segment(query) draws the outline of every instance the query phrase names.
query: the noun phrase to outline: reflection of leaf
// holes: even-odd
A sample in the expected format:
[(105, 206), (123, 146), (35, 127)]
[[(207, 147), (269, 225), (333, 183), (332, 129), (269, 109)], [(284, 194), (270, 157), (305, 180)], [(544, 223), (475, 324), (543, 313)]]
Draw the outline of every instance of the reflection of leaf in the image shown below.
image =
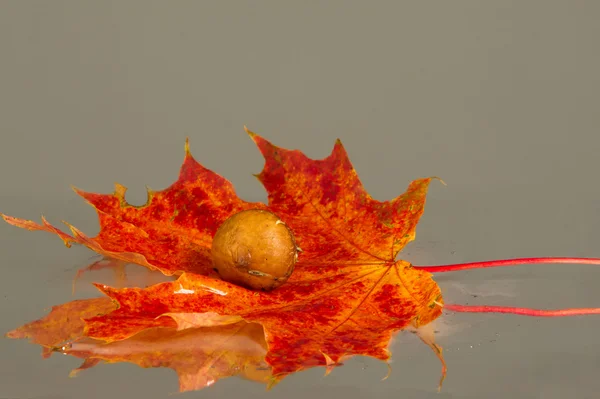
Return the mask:
[[(83, 332), (83, 324), (78, 317), (71, 317), (78, 314), (89, 315), (102, 311), (109, 311), (115, 308), (115, 304), (107, 298), (100, 298), (75, 301), (54, 307), (51, 313), (42, 319), (28, 324), (7, 334), (12, 338), (31, 338), (33, 342), (45, 346), (45, 356), (57, 351), (84, 359), (83, 364), (72, 372), (72, 376), (80, 371), (94, 366), (103, 361), (111, 363), (124, 362), (134, 363), (144, 368), (155, 367), (167, 367), (175, 370), (179, 377), (180, 391), (200, 389), (210, 385), (220, 379), (232, 376), (238, 376), (258, 382), (268, 383), (271, 377), (270, 366), (263, 360), (267, 349), (262, 327), (255, 323), (238, 322), (216, 327), (191, 328), (181, 331), (171, 328), (150, 328), (128, 339), (108, 344), (104, 342), (81, 336)], [(64, 343), (69, 340), (75, 340), (69, 344)]]
[[(322, 160), (312, 160), (300, 152), (279, 148), (257, 135), (249, 133), (266, 159), (264, 168), (258, 177), (268, 192), (269, 204), (249, 203), (238, 198), (230, 182), (197, 163), (187, 149), (178, 180), (162, 192), (149, 191), (147, 205), (139, 207), (128, 204), (124, 198), (125, 187), (118, 185), (113, 195), (78, 192), (97, 210), (101, 227), (100, 233), (92, 239), (71, 226), (73, 237), (59, 231), (44, 221), (44, 225), (4, 216), (9, 223), (25, 228), (46, 230), (58, 234), (67, 243), (78, 242), (104, 255), (159, 270), (168, 275), (180, 274), (179, 280), (154, 285), (144, 289), (137, 288), (117, 289), (102, 285), (96, 285), (105, 294), (119, 303), (119, 308), (106, 316), (86, 317), (85, 334), (91, 338), (112, 342), (127, 339), (145, 330), (158, 327), (183, 328), (195, 326), (196, 315), (212, 312), (222, 316), (239, 316), (247, 322), (262, 324), (268, 349), (266, 360), (272, 367), (277, 379), (311, 366), (333, 366), (346, 356), (366, 355), (385, 360), (389, 358), (388, 344), (393, 333), (409, 326), (420, 327), (441, 315), (441, 291), (428, 272), (414, 269), (408, 262), (395, 259), (398, 252), (415, 237), (415, 228), (423, 212), (430, 178), (420, 179), (411, 183), (405, 193), (390, 201), (377, 202), (365, 191), (340, 142), (336, 143), (330, 156)], [(221, 223), (232, 214), (248, 208), (269, 209), (291, 228), (302, 251), (294, 272), (286, 284), (271, 292), (255, 292), (220, 280), (213, 274), (210, 253), (212, 236)], [(441, 352), (431, 339), (424, 339), (441, 357)]]
[[(100, 282), (115, 288), (136, 287), (147, 287), (162, 282), (176, 280), (175, 276), (167, 276), (159, 272), (144, 268), (118, 260), (103, 257), (87, 266), (78, 270), (73, 281), (73, 293), (82, 287), (90, 288), (90, 282)], [(92, 286), (93, 294), (97, 294), (97, 290)]]
[(44, 347), (43, 356), (48, 357), (52, 352), (52, 348), (60, 346), (64, 343), (81, 337), (85, 324), (83, 319), (101, 315), (112, 311), (117, 308), (117, 304), (105, 297), (91, 299), (77, 300), (61, 305), (53, 306), (51, 311), (46, 317), (27, 324), (20, 327), (7, 333), (6, 337), (19, 339), (26, 338), (30, 338), (32, 342), (40, 345)]
[(267, 383), (271, 376), (269, 367), (264, 361), (266, 346), (262, 327), (255, 323), (238, 322), (238, 323), (215, 327), (190, 328), (179, 332), (174, 329), (156, 328), (148, 329), (128, 339), (107, 344), (89, 338), (73, 343), (64, 353), (86, 359), (84, 364), (74, 372), (87, 368), (90, 361), (94, 366), (97, 360), (101, 360), (112, 363), (121, 362), (131, 362), (145, 368), (154, 367), (166, 367), (174, 369), (179, 377), (180, 391), (194, 390), (209, 386), (220, 379), (232, 376), (239, 376), (259, 382)]

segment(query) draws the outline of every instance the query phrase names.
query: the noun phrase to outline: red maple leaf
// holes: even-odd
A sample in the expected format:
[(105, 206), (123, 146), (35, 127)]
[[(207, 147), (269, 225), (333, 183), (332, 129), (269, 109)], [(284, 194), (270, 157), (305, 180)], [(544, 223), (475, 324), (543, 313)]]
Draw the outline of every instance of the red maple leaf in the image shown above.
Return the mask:
[[(90, 368), (100, 361), (130, 361), (145, 367), (171, 367), (179, 373), (181, 390), (198, 389), (224, 377), (238, 374), (254, 380), (276, 382), (291, 373), (314, 366), (334, 367), (347, 357), (364, 354), (386, 361), (391, 357), (388, 348), (392, 335), (401, 329), (424, 326), (440, 316), (443, 308), (459, 312), (491, 312), (548, 317), (600, 314), (600, 308), (546, 309), (476, 305), (443, 304), (441, 293), (430, 273), (522, 264), (549, 263), (600, 264), (600, 258), (520, 258), (437, 266), (415, 266), (395, 258), (400, 250), (415, 237), (415, 229), (424, 208), (430, 178), (411, 181), (405, 193), (390, 201), (380, 202), (372, 199), (364, 189), (339, 140), (327, 158), (315, 161), (298, 152), (280, 148), (248, 131), (267, 161), (258, 177), (268, 192), (268, 204), (244, 202), (237, 196), (230, 182), (194, 161), (186, 141), (185, 159), (177, 181), (161, 192), (148, 191), (148, 202), (143, 206), (131, 206), (125, 199), (126, 188), (118, 184), (113, 195), (88, 193), (76, 189), (98, 212), (101, 231), (92, 239), (70, 225), (72, 236), (42, 220), (43, 224), (2, 215), (8, 223), (32, 230), (44, 230), (59, 235), (67, 246), (77, 242), (120, 264), (135, 263), (179, 278), (145, 288), (117, 288), (96, 284), (105, 297), (59, 305), (46, 317), (9, 332), (9, 338), (29, 338), (44, 347), (45, 356), (56, 350), (86, 359), (80, 369)], [(282, 286), (270, 292), (253, 291), (221, 280), (212, 270), (211, 243), (217, 228), (230, 216), (245, 209), (266, 209), (278, 215), (292, 230), (302, 251), (291, 278)], [(442, 361), (442, 380), (447, 370), (440, 349), (427, 334), (419, 334)], [(189, 353), (170, 343), (195, 346), (194, 359), (190, 360)], [(224, 347), (213, 337), (232, 336), (232, 340)], [(243, 350), (249, 338), (256, 344), (250, 352)], [(145, 350), (134, 352), (126, 350), (133, 346)]]
[[(344, 358), (355, 355), (367, 355), (386, 361), (391, 357), (388, 348), (393, 333), (409, 326), (419, 327), (437, 318), (442, 312), (442, 294), (429, 272), (415, 269), (408, 262), (395, 259), (398, 252), (415, 237), (415, 228), (423, 212), (430, 178), (412, 181), (405, 193), (390, 201), (380, 202), (370, 197), (363, 187), (341, 143), (337, 141), (331, 154), (323, 160), (312, 160), (300, 152), (277, 147), (252, 132), (248, 132), (264, 156), (266, 163), (258, 177), (268, 192), (269, 204), (243, 202), (236, 194), (230, 182), (196, 162), (186, 146), (185, 158), (177, 181), (163, 191), (148, 191), (148, 202), (143, 206), (132, 206), (125, 201), (125, 187), (117, 184), (115, 193), (107, 195), (76, 191), (97, 209), (101, 231), (92, 239), (70, 225), (73, 236), (62, 232), (44, 220), (42, 225), (33, 222), (2, 215), (8, 223), (33, 230), (46, 230), (59, 235), (67, 245), (78, 242), (103, 255), (159, 270), (167, 275), (181, 274), (177, 280), (142, 288), (116, 289), (98, 284), (99, 290), (120, 304), (117, 310), (102, 315), (85, 317), (84, 337), (111, 342), (127, 339), (142, 331), (159, 327), (184, 328), (232, 323), (232, 317), (263, 326), (268, 350), (265, 358), (277, 380), (307, 367), (336, 365)], [(221, 223), (234, 213), (251, 208), (267, 209), (275, 213), (291, 228), (302, 251), (292, 277), (281, 287), (271, 292), (255, 292), (221, 280), (212, 272), (210, 253), (212, 237)], [(441, 349), (429, 340), (441, 360)]]

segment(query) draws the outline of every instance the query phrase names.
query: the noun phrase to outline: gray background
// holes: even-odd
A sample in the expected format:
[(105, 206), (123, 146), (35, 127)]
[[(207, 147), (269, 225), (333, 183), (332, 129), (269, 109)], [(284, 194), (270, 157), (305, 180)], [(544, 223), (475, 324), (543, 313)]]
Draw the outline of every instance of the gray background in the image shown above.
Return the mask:
[[(233, 182), (242, 199), (266, 200), (264, 189), (251, 175), (263, 167), (262, 157), (243, 131), (243, 124), (280, 146), (300, 149), (315, 159), (328, 155), (336, 137), (341, 138), (367, 190), (378, 200), (390, 199), (402, 192), (411, 179), (439, 174), (449, 185), (433, 184), (416, 240), (400, 256), (417, 264), (436, 264), (524, 256), (600, 256), (599, 167), (600, 3), (593, 1), (253, 1), (97, 1), (0, 1), (0, 212), (37, 220), (42, 213), (56, 224), (64, 219), (92, 235), (98, 230), (95, 212), (70, 190), (69, 183), (96, 192), (112, 192), (115, 180), (129, 187), (129, 202), (144, 203), (144, 184), (160, 190), (176, 179), (186, 135), (190, 137), (194, 157)], [(413, 336), (401, 337), (393, 346), (393, 373), (387, 381), (379, 382), (388, 369), (380, 362), (358, 357), (323, 379), (323, 369), (312, 370), (289, 377), (267, 395), (261, 385), (230, 378), (186, 397), (245, 397), (328, 398), (335, 397), (532, 398), (596, 397), (600, 366), (599, 317), (544, 319), (478, 314), (443, 316), (439, 341), (445, 348), (450, 371), (441, 395), (435, 392), (440, 366), (432, 353)], [(40, 360), (39, 348), (22, 341), (0, 340), (0, 397), (128, 398), (161, 398), (178, 389), (175, 374), (167, 369), (144, 370), (130, 364), (102, 365), (71, 379), (66, 376), (79, 360), (61, 356)], [(32, 233), (0, 223), (2, 333), (45, 314), (50, 305), (71, 301), (71, 281), (75, 268), (88, 264), (89, 250), (64, 248), (60, 240), (46, 233)], [(542, 265), (448, 274), (437, 278), (450, 302), (541, 307), (600, 306), (597, 292), (600, 273), (592, 266)], [(94, 294), (85, 284), (78, 297)]]

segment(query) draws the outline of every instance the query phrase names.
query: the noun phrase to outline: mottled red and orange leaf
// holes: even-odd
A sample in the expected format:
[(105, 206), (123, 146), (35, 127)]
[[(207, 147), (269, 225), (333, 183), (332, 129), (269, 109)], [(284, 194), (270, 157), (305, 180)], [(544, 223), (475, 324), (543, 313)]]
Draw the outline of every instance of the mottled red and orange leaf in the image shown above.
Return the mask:
[[(365, 190), (349, 160), (341, 142), (337, 141), (331, 154), (322, 160), (310, 159), (299, 151), (280, 148), (252, 132), (248, 132), (265, 158), (265, 165), (258, 177), (268, 192), (269, 205), (246, 202), (238, 198), (229, 182), (198, 164), (189, 153), (188, 147), (178, 180), (165, 190), (158, 192), (149, 191), (147, 204), (140, 207), (130, 206), (124, 199), (125, 189), (120, 185), (112, 195), (79, 192), (98, 212), (101, 228), (99, 235), (91, 239), (72, 228), (75, 237), (65, 239), (81, 243), (102, 254), (157, 269), (166, 274), (181, 274), (177, 280), (142, 288), (117, 289), (98, 284), (99, 290), (120, 304), (118, 309), (106, 315), (87, 317), (84, 333), (87, 337), (111, 343), (129, 339), (147, 330), (158, 328), (188, 328), (237, 321), (236, 317), (262, 326), (268, 350), (265, 358), (277, 380), (307, 367), (324, 366), (330, 368), (348, 356), (367, 355), (386, 361), (390, 355), (388, 347), (393, 333), (409, 326), (417, 327), (429, 323), (441, 314), (443, 302), (440, 290), (428, 272), (414, 269), (409, 263), (396, 259), (397, 253), (415, 237), (415, 228), (423, 212), (430, 178), (420, 179), (410, 183), (405, 193), (390, 201), (375, 201)], [(232, 214), (251, 208), (266, 209), (274, 213), (291, 228), (302, 251), (291, 278), (281, 287), (271, 292), (252, 291), (221, 280), (211, 272), (210, 250), (212, 237), (221, 223)], [(32, 229), (38, 225), (4, 216), (10, 223)], [(440, 358), (439, 347), (428, 341)], [(46, 224), (39, 228), (58, 233)]]
[(69, 246), (73, 243), (81, 244), (105, 256), (159, 270), (168, 275), (191, 272), (209, 275), (212, 271), (210, 256), (210, 248), (212, 237), (221, 223), (231, 215), (245, 209), (256, 208), (266, 208), (265, 204), (247, 202), (238, 198), (231, 183), (224, 178), (200, 165), (192, 156), (186, 141), (185, 157), (177, 181), (163, 191), (148, 190), (146, 205), (139, 206), (130, 205), (125, 199), (126, 187), (116, 183), (114, 194), (103, 194), (89, 193), (75, 188), (76, 193), (80, 195), (97, 210), (100, 226), (100, 232), (96, 237), (90, 238), (73, 226), (66, 223), (73, 235), (63, 232), (49, 223), (43, 218), (41, 224), (0, 214), (10, 224), (31, 230), (42, 230), (57, 234)]
[[(287, 375), (310, 367), (323, 366), (329, 371), (347, 357), (365, 355), (386, 361), (390, 358), (389, 344), (395, 332), (415, 328), (422, 341), (431, 347), (442, 363), (442, 380), (447, 368), (430, 329), (422, 328), (441, 315), (443, 309), (460, 312), (491, 312), (546, 317), (600, 314), (600, 308), (544, 309), (479, 305), (444, 304), (439, 287), (429, 272), (444, 272), (521, 264), (558, 263), (600, 264), (597, 258), (521, 258), (436, 266), (415, 266), (395, 258), (401, 249), (415, 237), (415, 229), (424, 209), (430, 177), (410, 182), (407, 191), (391, 201), (377, 202), (365, 191), (339, 139), (328, 157), (314, 161), (299, 151), (283, 149), (248, 131), (266, 160), (262, 171), (256, 176), (268, 192), (268, 204), (246, 202), (238, 198), (231, 183), (193, 160), (186, 141), (185, 158), (177, 181), (161, 192), (148, 191), (148, 200), (144, 206), (132, 206), (125, 201), (125, 187), (117, 184), (115, 193), (108, 195), (76, 191), (96, 209), (101, 229), (97, 237), (88, 237), (70, 224), (72, 235), (62, 232), (42, 218), (42, 224), (2, 215), (8, 223), (31, 230), (44, 230), (59, 236), (66, 244), (79, 243), (115, 261), (92, 265), (85, 270), (113, 268), (123, 280), (122, 263), (135, 263), (171, 276), (171, 280), (142, 288), (118, 288), (95, 284), (105, 297), (56, 306), (48, 316), (10, 332), (9, 338), (28, 338), (44, 347), (44, 355), (59, 351), (86, 359), (77, 371), (95, 366), (99, 361), (136, 363), (143, 367), (171, 367), (179, 373), (181, 390), (200, 389), (223, 377), (238, 375), (272, 385)], [(253, 291), (222, 280), (212, 270), (211, 248), (215, 232), (228, 217), (246, 209), (269, 210), (294, 232), (295, 240), (302, 250), (288, 281), (272, 291)], [(299, 248), (292, 248), (294, 260)]]

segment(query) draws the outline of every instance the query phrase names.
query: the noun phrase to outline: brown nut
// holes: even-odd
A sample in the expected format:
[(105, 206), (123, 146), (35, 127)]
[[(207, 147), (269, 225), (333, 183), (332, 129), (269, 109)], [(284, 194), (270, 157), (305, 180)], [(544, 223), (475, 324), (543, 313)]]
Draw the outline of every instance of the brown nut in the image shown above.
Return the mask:
[(239, 212), (228, 218), (218, 229), (213, 239), (211, 251), (213, 266), (223, 280), (252, 289), (269, 291), (280, 286), (288, 280), (292, 273), (297, 259), (297, 248), (293, 232), (274, 213), (264, 210), (252, 209)]

